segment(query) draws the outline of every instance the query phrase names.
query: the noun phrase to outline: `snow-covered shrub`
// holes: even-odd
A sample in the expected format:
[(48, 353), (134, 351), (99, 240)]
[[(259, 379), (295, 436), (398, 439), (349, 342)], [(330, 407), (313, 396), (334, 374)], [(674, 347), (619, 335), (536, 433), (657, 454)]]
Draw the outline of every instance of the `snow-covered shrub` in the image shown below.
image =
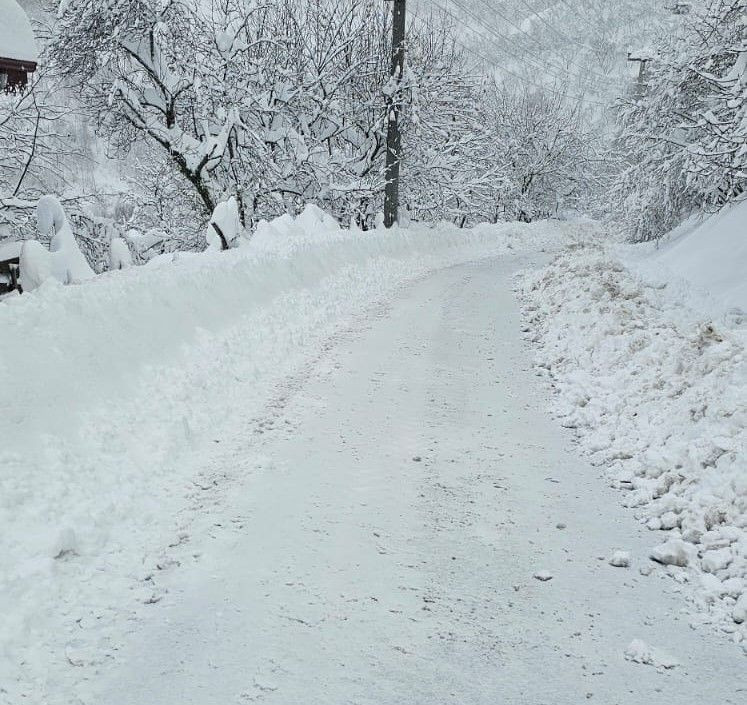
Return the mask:
[(53, 239), (64, 230), (66, 231), (71, 230), (63, 208), (60, 202), (53, 195), (46, 195), (38, 200), (36, 211), (37, 217), (37, 226), (40, 234), (44, 236), (48, 236)]
[(110, 269), (115, 270), (125, 269), (131, 267), (133, 263), (131, 254), (127, 243), (125, 239), (117, 237), (112, 239), (110, 245)]
[[(63, 284), (68, 284), (81, 281), (93, 277), (94, 273), (80, 249), (73, 234), (70, 224), (60, 203), (54, 196), (47, 195), (40, 198), (37, 207), (37, 223), (41, 237), (50, 237), (51, 274)], [(38, 257), (34, 248), (34, 257)]]
[(216, 249), (227, 250), (238, 246), (244, 231), (240, 218), (236, 197), (232, 197), (225, 201), (220, 203), (215, 207), (206, 232), (206, 237), (209, 247)]
[(24, 291), (31, 291), (37, 288), (45, 281), (53, 277), (53, 266), (51, 254), (41, 243), (35, 240), (28, 240), (23, 243), (20, 255), (20, 282)]
[(136, 261), (140, 264), (145, 263), (154, 257), (161, 254), (165, 251), (164, 247), (168, 237), (167, 233), (158, 229), (151, 229), (145, 233), (143, 233), (136, 229), (130, 229), (125, 233), (124, 238), (130, 247), (130, 251), (134, 254)]

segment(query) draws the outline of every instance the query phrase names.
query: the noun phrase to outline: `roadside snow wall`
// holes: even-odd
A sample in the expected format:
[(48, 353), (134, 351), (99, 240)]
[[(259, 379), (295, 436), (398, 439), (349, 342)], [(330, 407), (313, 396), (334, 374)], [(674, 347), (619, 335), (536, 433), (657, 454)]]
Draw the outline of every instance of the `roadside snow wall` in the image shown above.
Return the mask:
[(620, 247), (618, 253), (626, 264), (648, 281), (663, 286), (690, 306), (715, 318), (737, 319), (741, 317), (747, 322), (747, 200), (727, 207), (717, 214), (701, 218), (693, 218), (675, 230), (659, 244)]

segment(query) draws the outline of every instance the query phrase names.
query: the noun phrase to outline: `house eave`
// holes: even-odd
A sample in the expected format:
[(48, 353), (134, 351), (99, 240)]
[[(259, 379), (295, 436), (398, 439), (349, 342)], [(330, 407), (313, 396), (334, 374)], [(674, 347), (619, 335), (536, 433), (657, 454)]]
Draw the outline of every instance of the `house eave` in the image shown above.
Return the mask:
[(38, 66), (37, 62), (8, 58), (0, 56), (0, 71), (6, 70), (7, 71), (16, 71), (30, 73), (35, 72)]

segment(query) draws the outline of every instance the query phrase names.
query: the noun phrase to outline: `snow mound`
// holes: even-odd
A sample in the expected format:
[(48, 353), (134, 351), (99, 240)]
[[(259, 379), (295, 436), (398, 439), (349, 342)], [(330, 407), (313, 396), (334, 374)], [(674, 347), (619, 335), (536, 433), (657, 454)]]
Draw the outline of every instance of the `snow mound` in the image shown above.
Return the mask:
[(711, 217), (692, 219), (676, 230), (660, 245), (630, 246), (623, 249), (623, 256), (627, 264), (649, 281), (671, 288), (692, 306), (714, 317), (726, 316), (747, 318), (747, 200), (727, 207)]
[(254, 234), (251, 239), (251, 247), (256, 250), (268, 253), (283, 254), (290, 254), (298, 249), (314, 245), (360, 237), (360, 231), (352, 230), (342, 230), (336, 220), (314, 205), (309, 203), (304, 209), (300, 215), (295, 218), (289, 215), (284, 215), (269, 221), (262, 221), (258, 224)]
[(662, 650), (653, 647), (641, 640), (637, 639), (632, 641), (625, 651), (625, 658), (630, 661), (646, 665), (650, 665), (658, 669), (672, 669), (680, 664), (677, 660)]
[(641, 521), (653, 532), (651, 557), (690, 585), (685, 593), (702, 615), (698, 618), (718, 624), (747, 650), (747, 629), (733, 620), (734, 606), (747, 589), (747, 330), (692, 308), (678, 288), (656, 284), (629, 271), (604, 239), (591, 237), (578, 242), (541, 271), (522, 275), (519, 286), (526, 320), (527, 337), (536, 345), (537, 371), (548, 379), (554, 392), (554, 410), (563, 425), (575, 432), (593, 464), (605, 467), (616, 486), (625, 489), (624, 502), (635, 509)]
[(235, 197), (230, 197), (227, 201), (219, 203), (215, 208), (209, 222), (206, 237), (210, 249), (231, 249), (239, 246), (244, 230), (241, 223), (238, 205)]
[(116, 270), (125, 269), (132, 266), (132, 259), (129, 247), (125, 239), (116, 237), (111, 239), (110, 248), (110, 270)]
[(39, 242), (27, 242), (22, 246), (20, 259), (21, 282), (25, 292), (29, 292), (38, 287), (49, 278), (53, 278), (63, 284), (77, 283), (94, 277), (94, 273), (78, 246), (62, 206), (56, 198), (48, 195), (40, 198), (37, 207), (37, 223), (41, 236), (51, 237), (49, 252)]
[(52, 259), (49, 252), (42, 244), (34, 240), (23, 242), (20, 254), (20, 282), (25, 292), (29, 292), (34, 290), (53, 277), (52, 268)]

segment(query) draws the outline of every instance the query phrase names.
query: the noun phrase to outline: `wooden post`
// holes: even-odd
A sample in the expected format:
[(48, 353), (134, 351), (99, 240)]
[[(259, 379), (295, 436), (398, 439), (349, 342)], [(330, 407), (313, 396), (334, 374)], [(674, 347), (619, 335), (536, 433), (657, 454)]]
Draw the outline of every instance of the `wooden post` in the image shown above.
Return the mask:
[(387, 142), (385, 178), (384, 221), (385, 227), (389, 228), (398, 222), (400, 169), (401, 159), (401, 135), (399, 122), (400, 112), (400, 98), (399, 85), (403, 78), (405, 55), (406, 0), (386, 0), (393, 3), (391, 81), (386, 97)]

